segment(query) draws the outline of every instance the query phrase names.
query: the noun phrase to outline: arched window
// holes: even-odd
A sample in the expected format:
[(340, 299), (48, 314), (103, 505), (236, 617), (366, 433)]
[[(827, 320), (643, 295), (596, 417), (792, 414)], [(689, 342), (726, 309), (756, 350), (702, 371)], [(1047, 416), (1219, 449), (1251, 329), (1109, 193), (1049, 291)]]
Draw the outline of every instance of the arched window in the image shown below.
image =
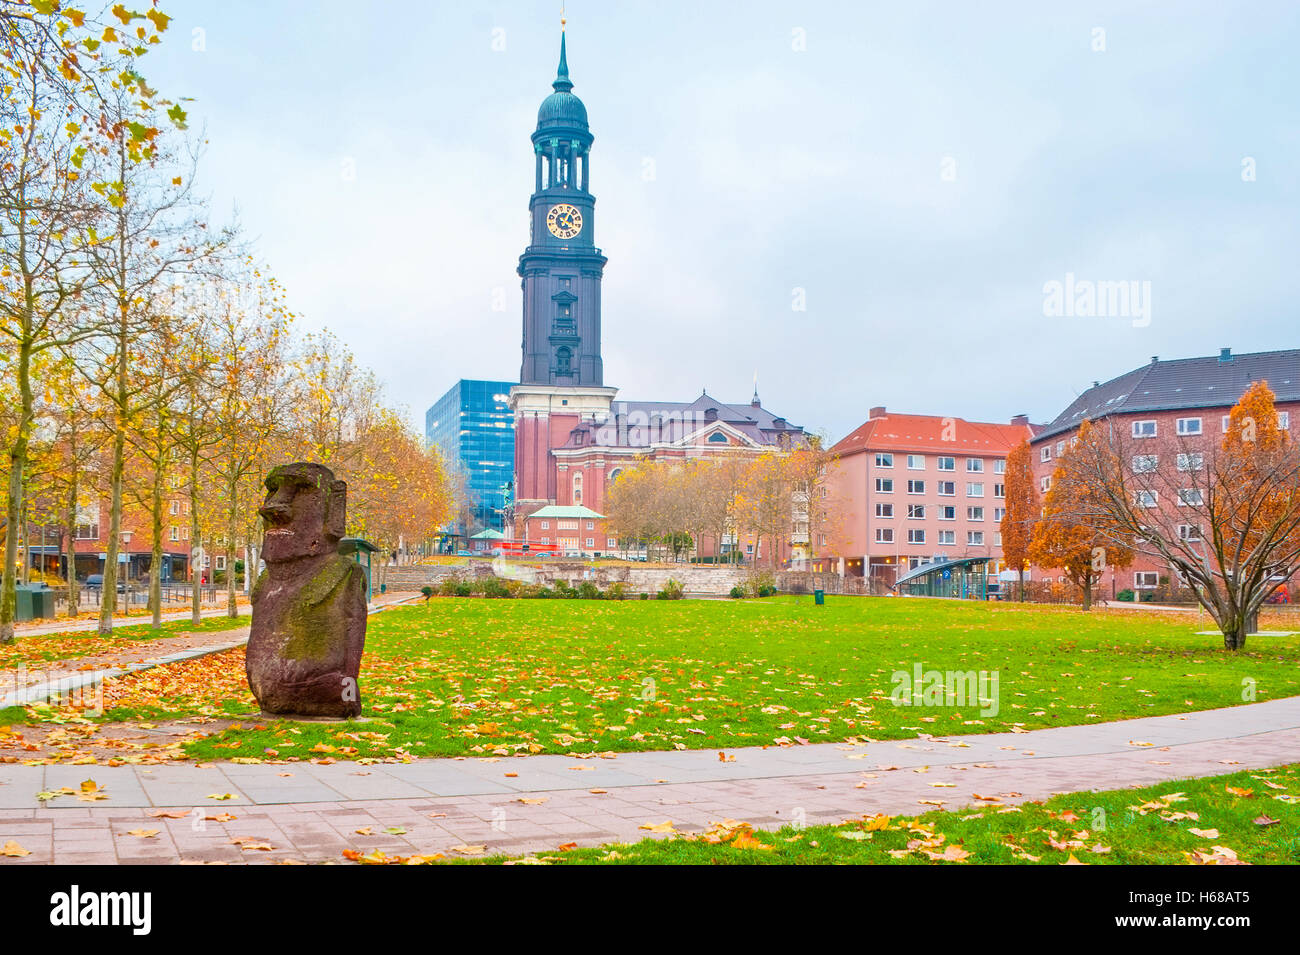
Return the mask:
[(616, 468), (608, 474), (606, 481), (606, 488), (612, 487), (618, 478), (622, 473), (622, 468)]
[(572, 485), (572, 498), (573, 504), (577, 505), (582, 503), (582, 475), (579, 471), (573, 474)]
[(556, 350), (556, 374), (565, 375), (571, 374), (571, 366), (572, 352), (568, 347), (563, 346)]

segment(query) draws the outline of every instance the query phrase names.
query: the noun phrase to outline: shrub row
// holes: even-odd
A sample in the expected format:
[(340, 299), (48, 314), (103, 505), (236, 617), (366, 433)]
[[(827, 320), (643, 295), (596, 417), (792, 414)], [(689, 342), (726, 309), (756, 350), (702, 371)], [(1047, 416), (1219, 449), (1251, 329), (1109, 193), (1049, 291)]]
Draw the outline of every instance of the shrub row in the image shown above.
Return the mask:
[[(459, 597), (480, 596), (490, 598), (624, 600), (633, 597), (623, 582), (615, 582), (603, 591), (592, 581), (584, 580), (576, 588), (559, 581), (554, 588), (542, 585), (498, 578), (494, 576), (470, 578), (450, 576), (437, 586), (423, 586), (420, 591), (426, 600), (435, 595)], [(682, 585), (670, 578), (665, 582), (664, 589), (655, 594), (656, 599), (683, 599), (684, 593)], [(639, 594), (639, 599), (646, 600), (650, 595), (644, 592)]]

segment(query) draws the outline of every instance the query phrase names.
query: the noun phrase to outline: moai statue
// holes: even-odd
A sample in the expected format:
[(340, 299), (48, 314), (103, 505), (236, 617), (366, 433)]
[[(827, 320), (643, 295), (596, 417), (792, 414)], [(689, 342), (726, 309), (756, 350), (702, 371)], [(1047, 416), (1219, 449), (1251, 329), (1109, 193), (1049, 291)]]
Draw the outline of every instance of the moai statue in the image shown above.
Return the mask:
[(264, 713), (273, 715), (336, 718), (356, 717), (361, 711), (358, 678), (365, 636), (367, 604), (365, 570), (337, 550), (345, 529), (346, 485), (326, 467), (309, 462), (275, 467), (265, 479), (268, 494), (259, 512), (266, 526), (261, 557), (267, 564), (252, 593), (252, 622), (246, 657), (247, 680)]

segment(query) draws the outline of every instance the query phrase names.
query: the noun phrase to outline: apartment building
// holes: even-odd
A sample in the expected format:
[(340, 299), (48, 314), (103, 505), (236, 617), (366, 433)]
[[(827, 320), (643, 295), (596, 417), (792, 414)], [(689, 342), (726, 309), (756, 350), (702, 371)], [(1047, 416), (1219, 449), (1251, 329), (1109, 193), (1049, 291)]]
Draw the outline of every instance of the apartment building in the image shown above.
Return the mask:
[[(1163, 361), (1156, 356), (1147, 364), (1107, 382), (1096, 382), (1040, 431), (1033, 440), (1035, 476), (1042, 494), (1050, 487), (1056, 463), (1084, 420), (1118, 426), (1130, 453), (1129, 465), (1137, 475), (1161, 470), (1187, 473), (1186, 490), (1177, 489), (1178, 481), (1164, 480), (1157, 483), (1176, 490), (1176, 500), (1162, 499), (1159, 490), (1144, 491), (1150, 506), (1178, 514), (1180, 532), (1193, 536), (1205, 532), (1198, 517), (1194, 475), (1204, 466), (1204, 450), (1219, 445), (1228, 428), (1228, 413), (1254, 381), (1266, 381), (1274, 393), (1281, 427), (1300, 437), (1300, 349), (1234, 355), (1228, 347), (1215, 356)], [(1169, 588), (1174, 573), (1159, 559), (1139, 553), (1130, 568), (1106, 571), (1098, 587), (1108, 597), (1128, 588), (1138, 593)], [(1059, 569), (1033, 568), (1034, 578), (1060, 576)]]
[(988, 557), (990, 574), (1002, 569), (999, 525), (1005, 510), (1005, 459), (1012, 448), (1034, 434), (1026, 416), (1017, 416), (1007, 424), (968, 421), (962, 418), (892, 413), (883, 407), (871, 408), (868, 420), (833, 447), (838, 457), (827, 485), (836, 519), (832, 528), (815, 543), (817, 569), (835, 571), (843, 576), (872, 577), (891, 586), (902, 573), (929, 563), (969, 557)]

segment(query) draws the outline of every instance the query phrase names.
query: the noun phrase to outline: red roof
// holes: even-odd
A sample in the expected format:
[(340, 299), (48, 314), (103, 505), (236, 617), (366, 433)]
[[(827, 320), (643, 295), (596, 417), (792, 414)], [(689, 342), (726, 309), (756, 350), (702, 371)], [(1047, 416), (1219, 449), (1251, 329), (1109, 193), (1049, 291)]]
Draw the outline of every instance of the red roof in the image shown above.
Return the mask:
[(888, 413), (870, 419), (836, 444), (832, 451), (843, 456), (864, 451), (949, 452), (973, 455), (1004, 455), (1023, 440), (1033, 436), (1035, 430), (1032, 425), (973, 422), (956, 417)]

